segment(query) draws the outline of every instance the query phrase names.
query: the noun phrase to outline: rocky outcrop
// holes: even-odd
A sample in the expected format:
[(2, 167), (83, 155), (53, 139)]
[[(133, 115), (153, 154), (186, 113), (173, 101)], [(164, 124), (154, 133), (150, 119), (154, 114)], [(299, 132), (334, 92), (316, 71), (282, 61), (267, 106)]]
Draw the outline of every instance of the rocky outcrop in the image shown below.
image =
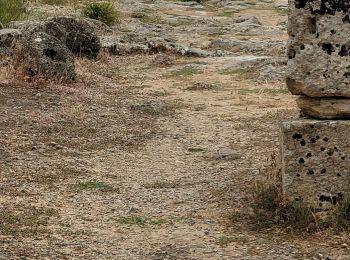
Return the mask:
[(94, 58), (98, 55), (101, 47), (100, 40), (96, 34), (93, 27), (91, 26), (89, 22), (82, 19), (70, 17), (57, 17), (50, 20), (59, 24), (63, 27), (66, 32), (66, 44), (69, 49), (74, 53), (82, 55), (87, 57)]
[(36, 76), (50, 79), (68, 81), (74, 80), (76, 76), (75, 71), (73, 54), (71, 52), (59, 39), (43, 32), (36, 32), (32, 33), (23, 33), (19, 39), (13, 44), (13, 59), (16, 68), (21, 68), (28, 74), (33, 77)]

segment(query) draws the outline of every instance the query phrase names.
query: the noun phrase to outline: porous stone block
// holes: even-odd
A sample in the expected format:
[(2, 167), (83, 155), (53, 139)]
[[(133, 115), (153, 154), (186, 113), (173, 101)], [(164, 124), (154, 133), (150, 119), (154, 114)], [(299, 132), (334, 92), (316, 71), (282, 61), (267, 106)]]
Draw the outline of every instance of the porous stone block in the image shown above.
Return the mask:
[(350, 97), (350, 43), (349, 39), (350, 31), (350, 0), (335, 1), (331, 0), (289, 0), (289, 13), (288, 32), (289, 36), (288, 47), (287, 85), (291, 92), (297, 95), (305, 95), (311, 97)]
[(302, 200), (308, 204), (321, 209), (326, 209), (334, 205), (343, 198), (344, 194), (349, 191), (350, 163), (350, 137), (349, 133), (350, 125), (350, 121), (331, 121), (309, 120), (297, 120), (283, 123), (281, 127), (282, 172), (283, 186), (284, 197), (288, 200)]

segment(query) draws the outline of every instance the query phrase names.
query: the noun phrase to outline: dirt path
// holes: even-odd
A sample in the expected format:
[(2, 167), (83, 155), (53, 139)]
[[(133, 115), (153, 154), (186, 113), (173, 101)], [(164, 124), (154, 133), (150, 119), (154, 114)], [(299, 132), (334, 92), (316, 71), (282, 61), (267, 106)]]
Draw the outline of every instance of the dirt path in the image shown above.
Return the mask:
[[(278, 125), (282, 120), (299, 117), (293, 97), (289, 95), (279, 77), (280, 45), (274, 48), (266, 47), (286, 39), (285, 31), (277, 26), (286, 20), (285, 12), (275, 8), (273, 0), (253, 5), (243, 1), (243, 10), (235, 10), (210, 2), (202, 8), (180, 4), (175, 1), (145, 2), (119, 4), (126, 13), (153, 8), (162, 21), (172, 21), (172, 15), (180, 16), (184, 25), (172, 26), (162, 22), (158, 34), (175, 39), (179, 43), (200, 47), (214, 53), (218, 48), (208, 43), (216, 39), (243, 39), (248, 45), (219, 47), (227, 52), (201, 58), (166, 54), (171, 64), (163, 65), (156, 62), (165, 55), (134, 54), (123, 56), (102, 55), (97, 61), (79, 59), (77, 63), (79, 82), (69, 85), (60, 85), (12, 79), (5, 68), (0, 71), (4, 82), (0, 86), (0, 203), (0, 259), (350, 259), (346, 234), (320, 234), (299, 236), (277, 230), (256, 231), (250, 221), (249, 194), (255, 181), (266, 177), (270, 157), (279, 148)], [(241, 13), (245, 15), (253, 15), (262, 20), (262, 25), (232, 25), (232, 19)], [(147, 36), (155, 32), (152, 24), (145, 26), (134, 19), (117, 26), (120, 30), (129, 26), (139, 33), (144, 29)], [(257, 53), (256, 43), (264, 50)]]

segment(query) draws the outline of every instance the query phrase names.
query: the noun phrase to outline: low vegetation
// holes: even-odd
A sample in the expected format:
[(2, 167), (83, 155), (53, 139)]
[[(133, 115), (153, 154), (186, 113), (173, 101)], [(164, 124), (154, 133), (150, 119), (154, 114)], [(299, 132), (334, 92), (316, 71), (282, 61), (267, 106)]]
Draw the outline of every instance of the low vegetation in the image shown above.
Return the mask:
[(92, 19), (99, 20), (107, 24), (107, 25), (111, 25), (112, 24), (118, 20), (120, 16), (120, 14), (115, 8), (112, 3), (106, 2), (92, 2), (90, 3), (89, 3), (84, 7), (82, 12), (84, 16)]
[(256, 183), (253, 189), (252, 200), (252, 208), (253, 212), (252, 219), (255, 225), (258, 229), (273, 228), (273, 227), (285, 229), (288, 231), (309, 232), (311, 233), (328, 229), (331, 229), (340, 231), (349, 230), (350, 224), (350, 192), (344, 196), (343, 200), (338, 202), (333, 209), (325, 212), (321, 211), (314, 207), (309, 205), (302, 201), (287, 201), (283, 199), (280, 171), (278, 170), (277, 165), (273, 161), (272, 174), (265, 183)]
[(26, 12), (26, 2), (23, 0), (0, 0), (0, 27), (5, 26), (12, 21), (22, 19)]

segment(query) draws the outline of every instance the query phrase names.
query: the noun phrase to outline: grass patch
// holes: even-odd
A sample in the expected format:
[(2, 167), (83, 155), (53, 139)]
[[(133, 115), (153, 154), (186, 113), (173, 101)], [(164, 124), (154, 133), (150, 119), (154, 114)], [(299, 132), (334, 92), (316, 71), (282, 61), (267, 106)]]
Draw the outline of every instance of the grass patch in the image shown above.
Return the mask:
[(263, 89), (238, 89), (238, 93), (239, 95), (256, 94), (264, 94), (271, 95), (288, 94), (290, 93), (288, 89), (286, 88), (265, 88)]
[(183, 221), (185, 219), (182, 217), (177, 217), (157, 218), (153, 218), (141, 216), (123, 216), (121, 217), (120, 217), (116, 220), (118, 224), (125, 225), (134, 225), (138, 226), (155, 225), (172, 225), (179, 222)]
[(5, 26), (12, 21), (19, 20), (24, 17), (24, 16), (26, 12), (26, 8), (25, 1), (23, 0), (0, 0), (0, 28), (2, 24), (4, 26)]
[(103, 182), (95, 181), (83, 181), (85, 182), (80, 182), (76, 184), (75, 183), (75, 188), (80, 191), (89, 190), (96, 190), (104, 192), (115, 192), (119, 191), (112, 186)]
[(288, 9), (286, 8), (277, 8), (275, 9), (276, 11), (279, 15), (284, 16), (288, 15)]
[(205, 150), (205, 149), (198, 147), (190, 147), (192, 148), (188, 148), (188, 151), (193, 153), (204, 152)]
[(182, 78), (189, 77), (194, 75), (203, 73), (203, 70), (197, 68), (189, 67), (185, 67), (183, 68), (169, 72), (171, 73), (167, 75), (167, 77), (172, 78)]
[(33, 206), (19, 205), (6, 205), (0, 207), (0, 234), (6, 236), (17, 236), (30, 237), (41, 234), (48, 233), (48, 231), (46, 227), (50, 218), (54, 216), (58, 216), (58, 212), (53, 209), (43, 208), (38, 208)]
[(116, 10), (112, 3), (106, 2), (90, 2), (92, 3), (88, 3), (83, 9), (82, 12), (83, 16), (93, 19), (102, 21), (108, 25), (110, 25), (117, 21), (120, 17), (120, 13)]

